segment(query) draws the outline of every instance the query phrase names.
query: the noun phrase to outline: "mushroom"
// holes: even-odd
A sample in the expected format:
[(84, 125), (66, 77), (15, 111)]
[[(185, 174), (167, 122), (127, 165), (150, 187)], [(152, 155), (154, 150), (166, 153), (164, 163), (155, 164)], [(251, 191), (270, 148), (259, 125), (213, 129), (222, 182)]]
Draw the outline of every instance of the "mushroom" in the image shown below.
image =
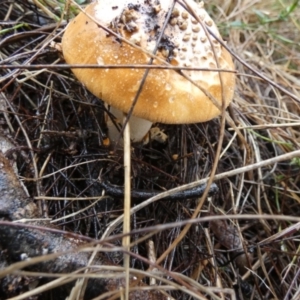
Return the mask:
[[(141, 83), (145, 70), (133, 66), (149, 64), (152, 52), (155, 56), (152, 65), (168, 65), (180, 67), (187, 67), (202, 68), (207, 70), (194, 70), (150, 69), (132, 113), (135, 124), (131, 124), (131, 141), (139, 141), (151, 127), (152, 122), (157, 122), (171, 124), (181, 124), (205, 122), (221, 114), (222, 103), (227, 108), (234, 95), (235, 79), (234, 68), (231, 56), (227, 50), (212, 36), (208, 36), (202, 25), (207, 26), (214, 35), (221, 39), (218, 29), (203, 7), (203, 3), (197, 3), (191, 0), (184, 0), (199, 19), (195, 19), (182, 5), (172, 0), (151, 0), (147, 1), (139, 0), (117, 0), (113, 5), (111, 0), (99, 0), (87, 6), (67, 27), (62, 40), (62, 47), (64, 58), (68, 64), (129, 65), (133, 68), (77, 68), (71, 69), (76, 77), (85, 85), (88, 90), (114, 108), (113, 113), (120, 120), (119, 111), (128, 113)], [(171, 8), (171, 16), (163, 33), (161, 33), (166, 17)], [(221, 72), (208, 69), (224, 69)], [(156, 44), (160, 35), (160, 40), (155, 51)], [(111, 137), (113, 129), (109, 128)]]

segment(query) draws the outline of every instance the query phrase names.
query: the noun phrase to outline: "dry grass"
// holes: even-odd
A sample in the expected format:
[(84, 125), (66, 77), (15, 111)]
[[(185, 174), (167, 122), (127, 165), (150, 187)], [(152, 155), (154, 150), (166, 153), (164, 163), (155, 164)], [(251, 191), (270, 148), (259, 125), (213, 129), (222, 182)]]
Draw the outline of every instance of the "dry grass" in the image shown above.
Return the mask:
[[(221, 31), (236, 60), (238, 76), (234, 101), (227, 113), (224, 138), (220, 157), (215, 156), (220, 132), (220, 118), (207, 123), (177, 126), (159, 125), (169, 137), (166, 144), (153, 143), (143, 146), (134, 146), (132, 152), (132, 185), (134, 189), (153, 190), (167, 190), (208, 177), (215, 162), (219, 163), (215, 174), (224, 174), (216, 181), (220, 190), (218, 194), (204, 201), (186, 200), (180, 202), (151, 200), (134, 208), (132, 216), (131, 274), (142, 277), (146, 283), (153, 279), (175, 299), (300, 299), (299, 259), (300, 247), (298, 234), (300, 209), (300, 52), (300, 10), (298, 1), (270, 0), (265, 1), (237, 0), (233, 1), (209, 1), (207, 8), (218, 22)], [(50, 216), (61, 229), (97, 239), (106, 239), (122, 232), (123, 199), (105, 199), (98, 201), (103, 191), (98, 178), (120, 185), (124, 183), (122, 150), (113, 152), (105, 144), (104, 106), (76, 81), (68, 69), (43, 68), (33, 69), (4, 68), (0, 66), (0, 110), (1, 134), (9, 138), (15, 146), (19, 171), (31, 197), (35, 198), (43, 215)], [(31, 64), (61, 64), (64, 60), (51, 42), (59, 42), (66, 23), (65, 18), (61, 18), (64, 7), (56, 0), (43, 1), (31, 0), (10, 1), (3, 0), (0, 9), (0, 56), (1, 64), (16, 66)], [(115, 246), (105, 253), (108, 269), (113, 271), (122, 264), (121, 235), (109, 241)], [(148, 255), (149, 243), (154, 245), (155, 255)], [(196, 206), (200, 211), (196, 221), (192, 219)], [(43, 299), (54, 297), (51, 291), (38, 298)], [(73, 4), (69, 11), (75, 15), (78, 9)], [(186, 234), (182, 234), (187, 223), (190, 227)], [(240, 168), (236, 174), (226, 173)], [(104, 251), (98, 245), (94, 251)], [(263, 163), (271, 158), (273, 163)]]

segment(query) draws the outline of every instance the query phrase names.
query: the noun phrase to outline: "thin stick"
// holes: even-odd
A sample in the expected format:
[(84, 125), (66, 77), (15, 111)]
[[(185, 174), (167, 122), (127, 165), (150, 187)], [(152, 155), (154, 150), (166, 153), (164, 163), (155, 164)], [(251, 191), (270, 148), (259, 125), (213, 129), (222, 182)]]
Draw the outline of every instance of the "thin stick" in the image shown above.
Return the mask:
[(129, 300), (129, 277), (130, 257), (129, 253), (130, 249), (130, 235), (127, 234), (130, 232), (131, 202), (131, 182), (130, 178), (131, 160), (130, 149), (131, 145), (130, 140), (130, 129), (129, 122), (126, 122), (126, 114), (124, 114), (123, 119), (123, 123), (125, 124), (124, 133), (124, 211), (123, 232), (125, 235), (122, 240), (124, 251), (123, 263), (125, 271), (125, 300)]

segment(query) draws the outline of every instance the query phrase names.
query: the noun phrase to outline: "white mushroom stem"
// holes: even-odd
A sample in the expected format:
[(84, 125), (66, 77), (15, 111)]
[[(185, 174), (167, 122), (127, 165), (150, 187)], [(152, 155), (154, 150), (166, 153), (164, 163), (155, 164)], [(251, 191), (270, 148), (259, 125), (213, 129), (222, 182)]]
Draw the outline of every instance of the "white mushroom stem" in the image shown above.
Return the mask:
[[(152, 122), (138, 117), (132, 116), (131, 116), (129, 121), (130, 127), (130, 136), (132, 143), (141, 142), (146, 135), (149, 131), (152, 125)], [(109, 138), (112, 144), (114, 144), (119, 141), (120, 135), (120, 131), (112, 121), (110, 117), (109, 116), (107, 120), (108, 134)], [(120, 128), (122, 128), (122, 124), (123, 112), (113, 107), (110, 107), (109, 110), (111, 113), (115, 118), (115, 123), (120, 124)]]

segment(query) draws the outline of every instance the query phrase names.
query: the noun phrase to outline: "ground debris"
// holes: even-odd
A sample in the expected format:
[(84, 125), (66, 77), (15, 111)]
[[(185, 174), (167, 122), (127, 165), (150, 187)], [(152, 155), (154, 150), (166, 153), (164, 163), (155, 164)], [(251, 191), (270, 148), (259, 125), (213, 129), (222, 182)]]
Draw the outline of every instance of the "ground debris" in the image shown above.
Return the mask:
[[(30, 221), (30, 218), (37, 217), (37, 208), (33, 200), (27, 197), (11, 165), (11, 163), (0, 151), (0, 192), (3, 196), (0, 200), (0, 264), (1, 268), (0, 277), (0, 295), (5, 295), (2, 299), (19, 295), (32, 289), (52, 279), (44, 277), (14, 275), (7, 271), (14, 263), (33, 260), (37, 257), (45, 257), (45, 259), (37, 263), (30, 264), (26, 267), (26, 271), (53, 274), (69, 274), (78, 270), (83, 270), (88, 265), (90, 253), (80, 251), (87, 242), (88, 239), (92, 246), (96, 241), (85, 237), (80, 238), (80, 236), (61, 231), (47, 221)], [(124, 279), (117, 272), (115, 277), (111, 278), (113, 272), (103, 271), (98, 271), (99, 277), (88, 280), (85, 297), (87, 299), (98, 296), (105, 292), (117, 290), (124, 286)], [(135, 291), (130, 294), (131, 299), (166, 299), (160, 293), (153, 291)], [(58, 288), (60, 296), (55, 299), (64, 299), (70, 292), (75, 280), (63, 285)], [(94, 261), (93, 268), (109, 265), (103, 254), (99, 254)], [(26, 218), (29, 221), (25, 223), (15, 223), (9, 222), (18, 220)], [(47, 255), (57, 253), (58, 255), (53, 259), (47, 259)], [(102, 276), (105, 272), (109, 273), (109, 276)]]

